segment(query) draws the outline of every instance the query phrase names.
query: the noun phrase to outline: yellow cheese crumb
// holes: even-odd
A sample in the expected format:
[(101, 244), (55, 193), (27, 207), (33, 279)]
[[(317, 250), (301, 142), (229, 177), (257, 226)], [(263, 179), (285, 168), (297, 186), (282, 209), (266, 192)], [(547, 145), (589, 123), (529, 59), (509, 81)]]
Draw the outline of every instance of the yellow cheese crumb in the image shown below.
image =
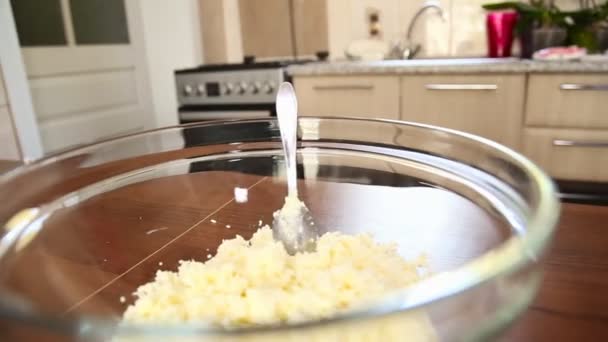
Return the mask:
[(402, 288), (420, 280), (417, 269), (425, 263), (421, 260), (409, 264), (397, 252), (395, 244), (378, 244), (368, 235), (364, 234), (351, 236), (333, 232), (319, 237), (315, 252), (289, 255), (281, 243), (274, 240), (270, 228), (266, 226), (257, 231), (248, 242), (240, 236), (221, 243), (215, 256), (205, 262), (181, 261), (177, 272), (158, 270), (154, 281), (139, 287), (136, 292), (137, 301), (127, 308), (123, 318), (125, 322), (142, 323), (165, 323), (204, 322), (231, 328), (258, 325), (298, 322), (323, 319), (364, 304), (391, 290)]

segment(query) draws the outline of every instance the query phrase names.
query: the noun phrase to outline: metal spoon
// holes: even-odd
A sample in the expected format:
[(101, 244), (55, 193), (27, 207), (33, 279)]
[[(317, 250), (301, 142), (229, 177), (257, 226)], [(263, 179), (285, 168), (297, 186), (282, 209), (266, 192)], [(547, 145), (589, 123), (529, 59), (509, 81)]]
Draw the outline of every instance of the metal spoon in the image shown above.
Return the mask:
[(276, 109), (285, 159), (288, 190), (288, 195), (285, 199), (285, 204), (280, 210), (274, 213), (273, 230), (274, 239), (281, 241), (289, 254), (314, 250), (317, 234), (310, 212), (303, 202), (298, 199), (297, 176), (296, 147), (298, 118), (297, 113), (297, 101), (293, 87), (290, 83), (284, 82), (279, 87), (276, 100)]

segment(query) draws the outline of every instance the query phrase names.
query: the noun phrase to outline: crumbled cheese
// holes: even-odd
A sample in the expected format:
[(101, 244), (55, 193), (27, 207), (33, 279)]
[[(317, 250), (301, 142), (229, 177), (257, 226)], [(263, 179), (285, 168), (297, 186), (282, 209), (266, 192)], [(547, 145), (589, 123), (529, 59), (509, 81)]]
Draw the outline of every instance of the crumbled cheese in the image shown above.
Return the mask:
[(248, 190), (247, 188), (243, 188), (235, 187), (234, 189), (234, 193), (235, 201), (238, 203), (246, 203), (248, 200)]
[(210, 222), (214, 224), (218, 222), (214, 219), (211, 219)]
[(280, 323), (291, 323), (328, 318), (340, 312), (365, 304), (389, 291), (406, 287), (420, 280), (417, 269), (424, 264), (423, 259), (409, 263), (399, 256), (395, 244), (378, 244), (368, 235), (364, 234), (352, 236), (334, 232), (327, 233), (318, 239), (315, 252), (289, 255), (281, 242), (274, 241), (270, 227), (266, 226), (256, 232), (249, 242), (239, 236), (233, 239), (224, 241), (219, 247), (215, 256), (205, 262), (191, 261), (181, 261), (177, 272), (158, 270), (154, 281), (139, 287), (136, 292), (137, 301), (126, 309), (123, 318), (125, 322), (142, 323), (162, 323), (205, 322), (229, 328)]
[(228, 229), (232, 228), (231, 227), (231, 225), (227, 224), (225, 227)]
[(120, 303), (125, 303), (126, 302), (126, 298), (123, 296), (122, 295), (119, 299)]

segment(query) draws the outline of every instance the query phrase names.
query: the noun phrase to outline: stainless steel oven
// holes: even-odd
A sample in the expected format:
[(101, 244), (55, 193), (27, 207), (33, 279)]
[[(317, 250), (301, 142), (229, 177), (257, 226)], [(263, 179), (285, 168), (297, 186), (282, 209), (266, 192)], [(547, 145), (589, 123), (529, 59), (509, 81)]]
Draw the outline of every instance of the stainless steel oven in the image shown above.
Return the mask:
[(281, 82), (290, 80), (286, 72), (286, 67), (291, 64), (309, 62), (300, 60), (301, 61), (279, 61), (255, 63), (253, 62), (238, 64), (205, 65), (195, 68), (175, 71), (180, 124), (201, 121), (224, 119), (242, 119), (275, 116), (274, 106), (277, 87)]

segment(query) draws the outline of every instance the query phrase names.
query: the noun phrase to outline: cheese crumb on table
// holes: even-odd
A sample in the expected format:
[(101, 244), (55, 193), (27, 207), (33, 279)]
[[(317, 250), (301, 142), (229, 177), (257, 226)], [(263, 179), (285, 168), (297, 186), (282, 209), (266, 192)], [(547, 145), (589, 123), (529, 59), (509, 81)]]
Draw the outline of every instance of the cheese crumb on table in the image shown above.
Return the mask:
[(205, 262), (191, 261), (181, 261), (177, 272), (157, 271), (155, 280), (139, 287), (135, 294), (138, 299), (124, 312), (123, 321), (133, 323), (182, 323), (203, 322), (230, 328), (282, 323), (291, 323), (328, 318), (345, 311), (367, 303), (392, 290), (404, 288), (420, 280), (418, 268), (426, 265), (422, 258), (412, 262), (405, 261), (397, 252), (396, 244), (378, 244), (368, 234), (350, 235), (334, 232), (325, 234), (318, 239), (315, 252), (288, 255), (281, 242), (274, 241), (271, 229), (265, 225), (248, 241), (239, 236), (233, 239), (224, 241), (219, 247), (215, 256)]

